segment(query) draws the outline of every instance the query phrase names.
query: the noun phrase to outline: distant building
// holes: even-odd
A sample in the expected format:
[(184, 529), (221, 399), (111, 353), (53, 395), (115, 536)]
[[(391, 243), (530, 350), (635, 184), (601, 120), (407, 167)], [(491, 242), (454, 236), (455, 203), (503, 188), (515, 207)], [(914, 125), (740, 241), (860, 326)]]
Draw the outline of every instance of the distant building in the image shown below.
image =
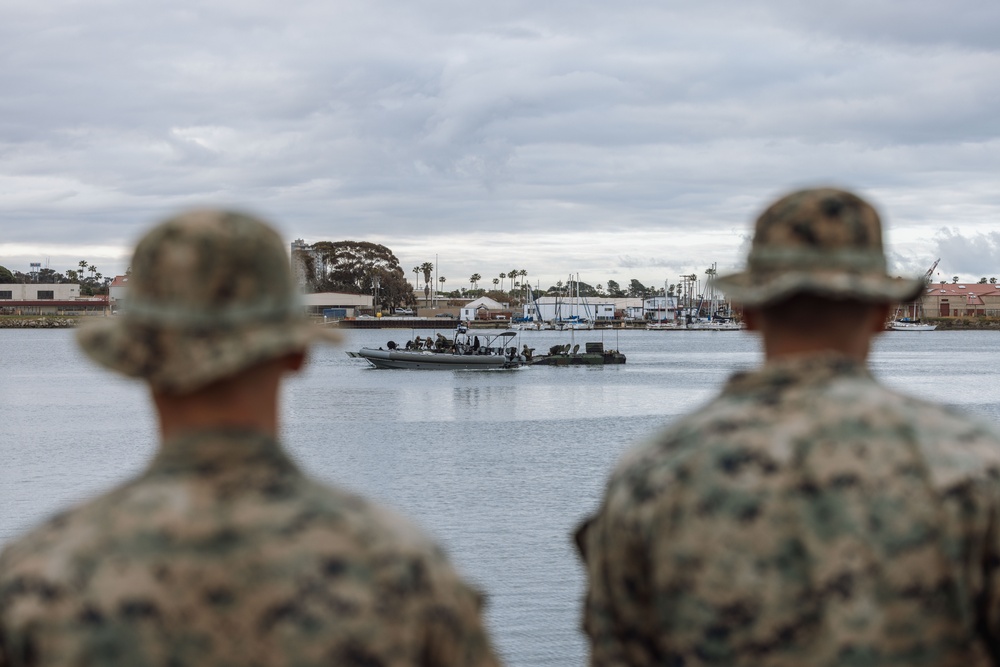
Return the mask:
[(541, 296), (523, 305), (523, 317), (536, 319), (536, 311), (542, 321), (577, 319), (592, 321), (608, 321), (625, 317), (641, 318), (642, 306), (642, 298), (581, 297), (569, 297)]
[[(983, 316), (996, 317), (1000, 316), (1000, 289), (994, 284), (943, 283), (933, 284), (928, 285), (920, 300), (924, 317), (972, 317)], [(902, 304), (900, 316), (921, 317), (920, 313), (908, 312), (907, 304)]]
[(323, 316), (329, 319), (343, 319), (349, 317), (356, 317), (363, 313), (371, 313), (374, 307), (372, 295), (326, 292), (305, 294), (301, 297), (307, 313), (311, 315)]
[(25, 284), (0, 284), (0, 301), (16, 300), (20, 301), (31, 300), (70, 300), (77, 299), (80, 295), (80, 284), (49, 284), (27, 283)]
[(290, 243), (291, 251), (291, 255), (290, 260), (292, 273), (297, 285), (301, 288), (306, 286), (314, 277), (310, 272), (308, 260), (310, 258), (315, 259), (315, 251), (302, 239), (296, 239)]
[(119, 275), (114, 277), (113, 281), (109, 284), (109, 296), (112, 307), (114, 307), (119, 304), (125, 298), (129, 276), (125, 275)]
[(0, 314), (11, 315), (79, 315), (102, 314), (106, 312), (108, 302), (106, 297), (80, 297), (80, 286), (76, 284), (49, 284), (29, 283), (27, 284), (0, 284)]
[(468, 303), (460, 309), (460, 319), (470, 321), (475, 320), (510, 319), (509, 303), (500, 303), (489, 297), (484, 296)]

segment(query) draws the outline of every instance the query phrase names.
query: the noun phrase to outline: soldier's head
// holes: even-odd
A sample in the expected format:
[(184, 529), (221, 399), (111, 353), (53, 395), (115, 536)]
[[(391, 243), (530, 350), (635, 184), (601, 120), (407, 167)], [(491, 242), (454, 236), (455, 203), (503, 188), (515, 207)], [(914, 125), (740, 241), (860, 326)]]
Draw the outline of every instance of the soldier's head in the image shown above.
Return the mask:
[(882, 313), (892, 304), (913, 299), (922, 291), (923, 283), (918, 279), (892, 277), (887, 274), (880, 219), (874, 208), (858, 196), (846, 191), (832, 188), (817, 188), (793, 192), (772, 203), (757, 220), (745, 271), (719, 278), (717, 285), (750, 314), (773, 313), (775, 321), (786, 329), (797, 327), (820, 331), (831, 326), (868, 326), (869, 312)]
[(85, 352), (99, 363), (128, 376), (145, 379), (156, 393), (183, 395), (232, 377), (267, 361), (304, 350), (313, 340), (337, 341), (337, 334), (310, 324), (305, 317), (291, 273), (285, 247), (277, 233), (265, 223), (244, 213), (220, 210), (194, 210), (169, 219), (153, 228), (140, 240), (133, 255), (125, 299), (119, 314), (80, 328), (77, 339)]

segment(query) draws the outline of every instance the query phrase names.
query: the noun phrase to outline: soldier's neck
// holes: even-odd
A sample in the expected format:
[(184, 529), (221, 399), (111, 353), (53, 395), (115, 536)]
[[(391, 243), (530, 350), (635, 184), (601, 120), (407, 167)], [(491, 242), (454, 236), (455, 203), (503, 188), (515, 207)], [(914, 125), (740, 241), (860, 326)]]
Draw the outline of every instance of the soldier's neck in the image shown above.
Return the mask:
[(218, 428), (236, 428), (253, 431), (276, 437), (278, 430), (278, 394), (283, 369), (277, 365), (264, 365), (190, 393), (177, 395), (153, 391), (152, 396), (158, 415), (161, 439), (165, 441), (189, 432)]

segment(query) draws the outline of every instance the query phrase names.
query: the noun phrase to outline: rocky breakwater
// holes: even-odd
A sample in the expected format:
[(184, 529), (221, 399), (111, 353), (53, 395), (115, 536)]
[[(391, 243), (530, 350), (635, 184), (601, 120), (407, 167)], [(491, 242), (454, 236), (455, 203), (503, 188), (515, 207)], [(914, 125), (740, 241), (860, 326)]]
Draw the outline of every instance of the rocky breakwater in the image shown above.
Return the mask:
[(69, 328), (76, 327), (79, 319), (71, 317), (49, 317), (39, 316), (35, 317), (17, 316), (11, 317), (0, 317), (0, 328), (22, 328), (26, 329), (55, 328)]
[(939, 318), (925, 318), (925, 321), (937, 325), (937, 330), (1000, 330), (1000, 318), (992, 317), (943, 317)]

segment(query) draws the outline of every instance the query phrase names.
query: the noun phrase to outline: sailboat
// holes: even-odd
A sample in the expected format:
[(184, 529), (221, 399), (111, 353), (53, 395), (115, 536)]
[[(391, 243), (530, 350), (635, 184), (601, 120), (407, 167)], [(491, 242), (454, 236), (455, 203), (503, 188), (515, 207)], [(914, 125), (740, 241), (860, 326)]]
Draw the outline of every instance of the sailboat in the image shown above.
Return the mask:
[[(908, 304), (899, 304), (894, 317), (887, 328), (893, 331), (908, 331), (913, 332), (934, 331), (938, 325), (922, 322), (923, 312), (921, 295)], [(929, 282), (940, 259), (936, 259), (924, 276), (925, 285)]]

